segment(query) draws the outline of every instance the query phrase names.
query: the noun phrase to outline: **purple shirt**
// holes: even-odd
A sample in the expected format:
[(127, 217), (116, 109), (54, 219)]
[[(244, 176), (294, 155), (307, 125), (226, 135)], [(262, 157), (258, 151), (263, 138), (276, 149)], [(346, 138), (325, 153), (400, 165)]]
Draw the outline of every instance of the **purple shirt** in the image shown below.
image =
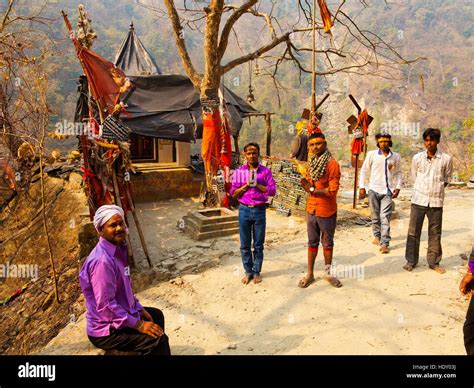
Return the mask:
[[(270, 169), (260, 164), (259, 164), (256, 171), (256, 183), (266, 186), (267, 192), (265, 193), (261, 191), (256, 187), (251, 187), (240, 197), (238, 199), (241, 204), (248, 205), (258, 205), (266, 203), (269, 196), (274, 196), (276, 192), (276, 185)], [(239, 188), (245, 185), (250, 179), (251, 172), (247, 162), (233, 172), (232, 185), (230, 191), (230, 196)]]
[(127, 261), (127, 249), (125, 245), (117, 246), (100, 237), (99, 241), (82, 266), (79, 276), (80, 285), (85, 298), (86, 310), (87, 334), (94, 337), (110, 336), (110, 327), (117, 329), (128, 327), (134, 329), (140, 318), (140, 311), (143, 307), (133, 294)]

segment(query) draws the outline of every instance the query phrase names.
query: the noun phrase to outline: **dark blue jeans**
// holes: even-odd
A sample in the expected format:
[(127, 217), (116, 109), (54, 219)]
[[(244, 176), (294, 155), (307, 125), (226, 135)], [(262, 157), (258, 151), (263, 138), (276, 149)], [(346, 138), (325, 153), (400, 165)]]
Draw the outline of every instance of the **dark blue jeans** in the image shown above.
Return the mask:
[[(251, 276), (260, 275), (263, 262), (263, 254), (265, 237), (266, 221), (266, 208), (250, 208), (244, 205), (240, 205), (239, 210), (239, 218), (240, 240), (241, 244), (240, 249), (244, 268), (246, 276)], [(252, 241), (253, 237), (253, 253), (251, 249)]]

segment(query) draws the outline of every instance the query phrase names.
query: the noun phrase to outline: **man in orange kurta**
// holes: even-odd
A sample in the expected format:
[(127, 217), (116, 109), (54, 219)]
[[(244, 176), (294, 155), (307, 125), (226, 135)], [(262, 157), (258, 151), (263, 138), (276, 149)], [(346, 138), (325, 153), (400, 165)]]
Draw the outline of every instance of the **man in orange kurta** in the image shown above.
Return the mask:
[(335, 287), (341, 287), (342, 283), (330, 273), (333, 255), (334, 237), (337, 215), (337, 207), (336, 196), (338, 191), (341, 174), (339, 165), (327, 149), (327, 143), (323, 133), (314, 133), (308, 139), (308, 156), (307, 177), (301, 179), (301, 184), (308, 194), (306, 211), (308, 239), (308, 268), (306, 276), (300, 280), (298, 287), (305, 288), (314, 282), (314, 265), (320, 241), (322, 245), (325, 264), (325, 279)]

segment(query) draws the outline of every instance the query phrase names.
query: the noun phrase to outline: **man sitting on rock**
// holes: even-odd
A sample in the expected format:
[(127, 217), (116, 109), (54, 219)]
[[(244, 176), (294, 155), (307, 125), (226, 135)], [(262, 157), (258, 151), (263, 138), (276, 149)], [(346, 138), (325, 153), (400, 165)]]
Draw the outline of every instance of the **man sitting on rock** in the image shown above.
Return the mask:
[(114, 350), (130, 352), (138, 352), (144, 355), (171, 355), (167, 336), (164, 332), (164, 314), (158, 309), (149, 307), (145, 309), (139, 302), (132, 291), (125, 238), (128, 231), (124, 221), (124, 212), (120, 207), (113, 205), (106, 205), (100, 207), (95, 214), (93, 223), (100, 236), (97, 244), (83, 264), (79, 276), (81, 288), (85, 298), (86, 310), (87, 332), (89, 338), (93, 345), (104, 350)]

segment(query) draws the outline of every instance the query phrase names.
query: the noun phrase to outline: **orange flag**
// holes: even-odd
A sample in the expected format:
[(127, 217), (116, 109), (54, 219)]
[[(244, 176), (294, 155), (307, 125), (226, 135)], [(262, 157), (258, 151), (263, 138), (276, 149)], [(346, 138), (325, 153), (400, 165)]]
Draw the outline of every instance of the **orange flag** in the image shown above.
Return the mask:
[(330, 33), (331, 28), (333, 25), (333, 21), (331, 20), (331, 16), (332, 16), (326, 4), (325, 0), (318, 0), (318, 4), (320, 9), (321, 19), (322, 17), (324, 31), (327, 33)]
[(205, 164), (206, 172), (210, 172), (214, 176), (218, 169), (221, 156), (222, 143), (221, 122), (220, 113), (217, 108), (213, 113), (203, 113), (203, 124), (202, 147), (202, 158)]

